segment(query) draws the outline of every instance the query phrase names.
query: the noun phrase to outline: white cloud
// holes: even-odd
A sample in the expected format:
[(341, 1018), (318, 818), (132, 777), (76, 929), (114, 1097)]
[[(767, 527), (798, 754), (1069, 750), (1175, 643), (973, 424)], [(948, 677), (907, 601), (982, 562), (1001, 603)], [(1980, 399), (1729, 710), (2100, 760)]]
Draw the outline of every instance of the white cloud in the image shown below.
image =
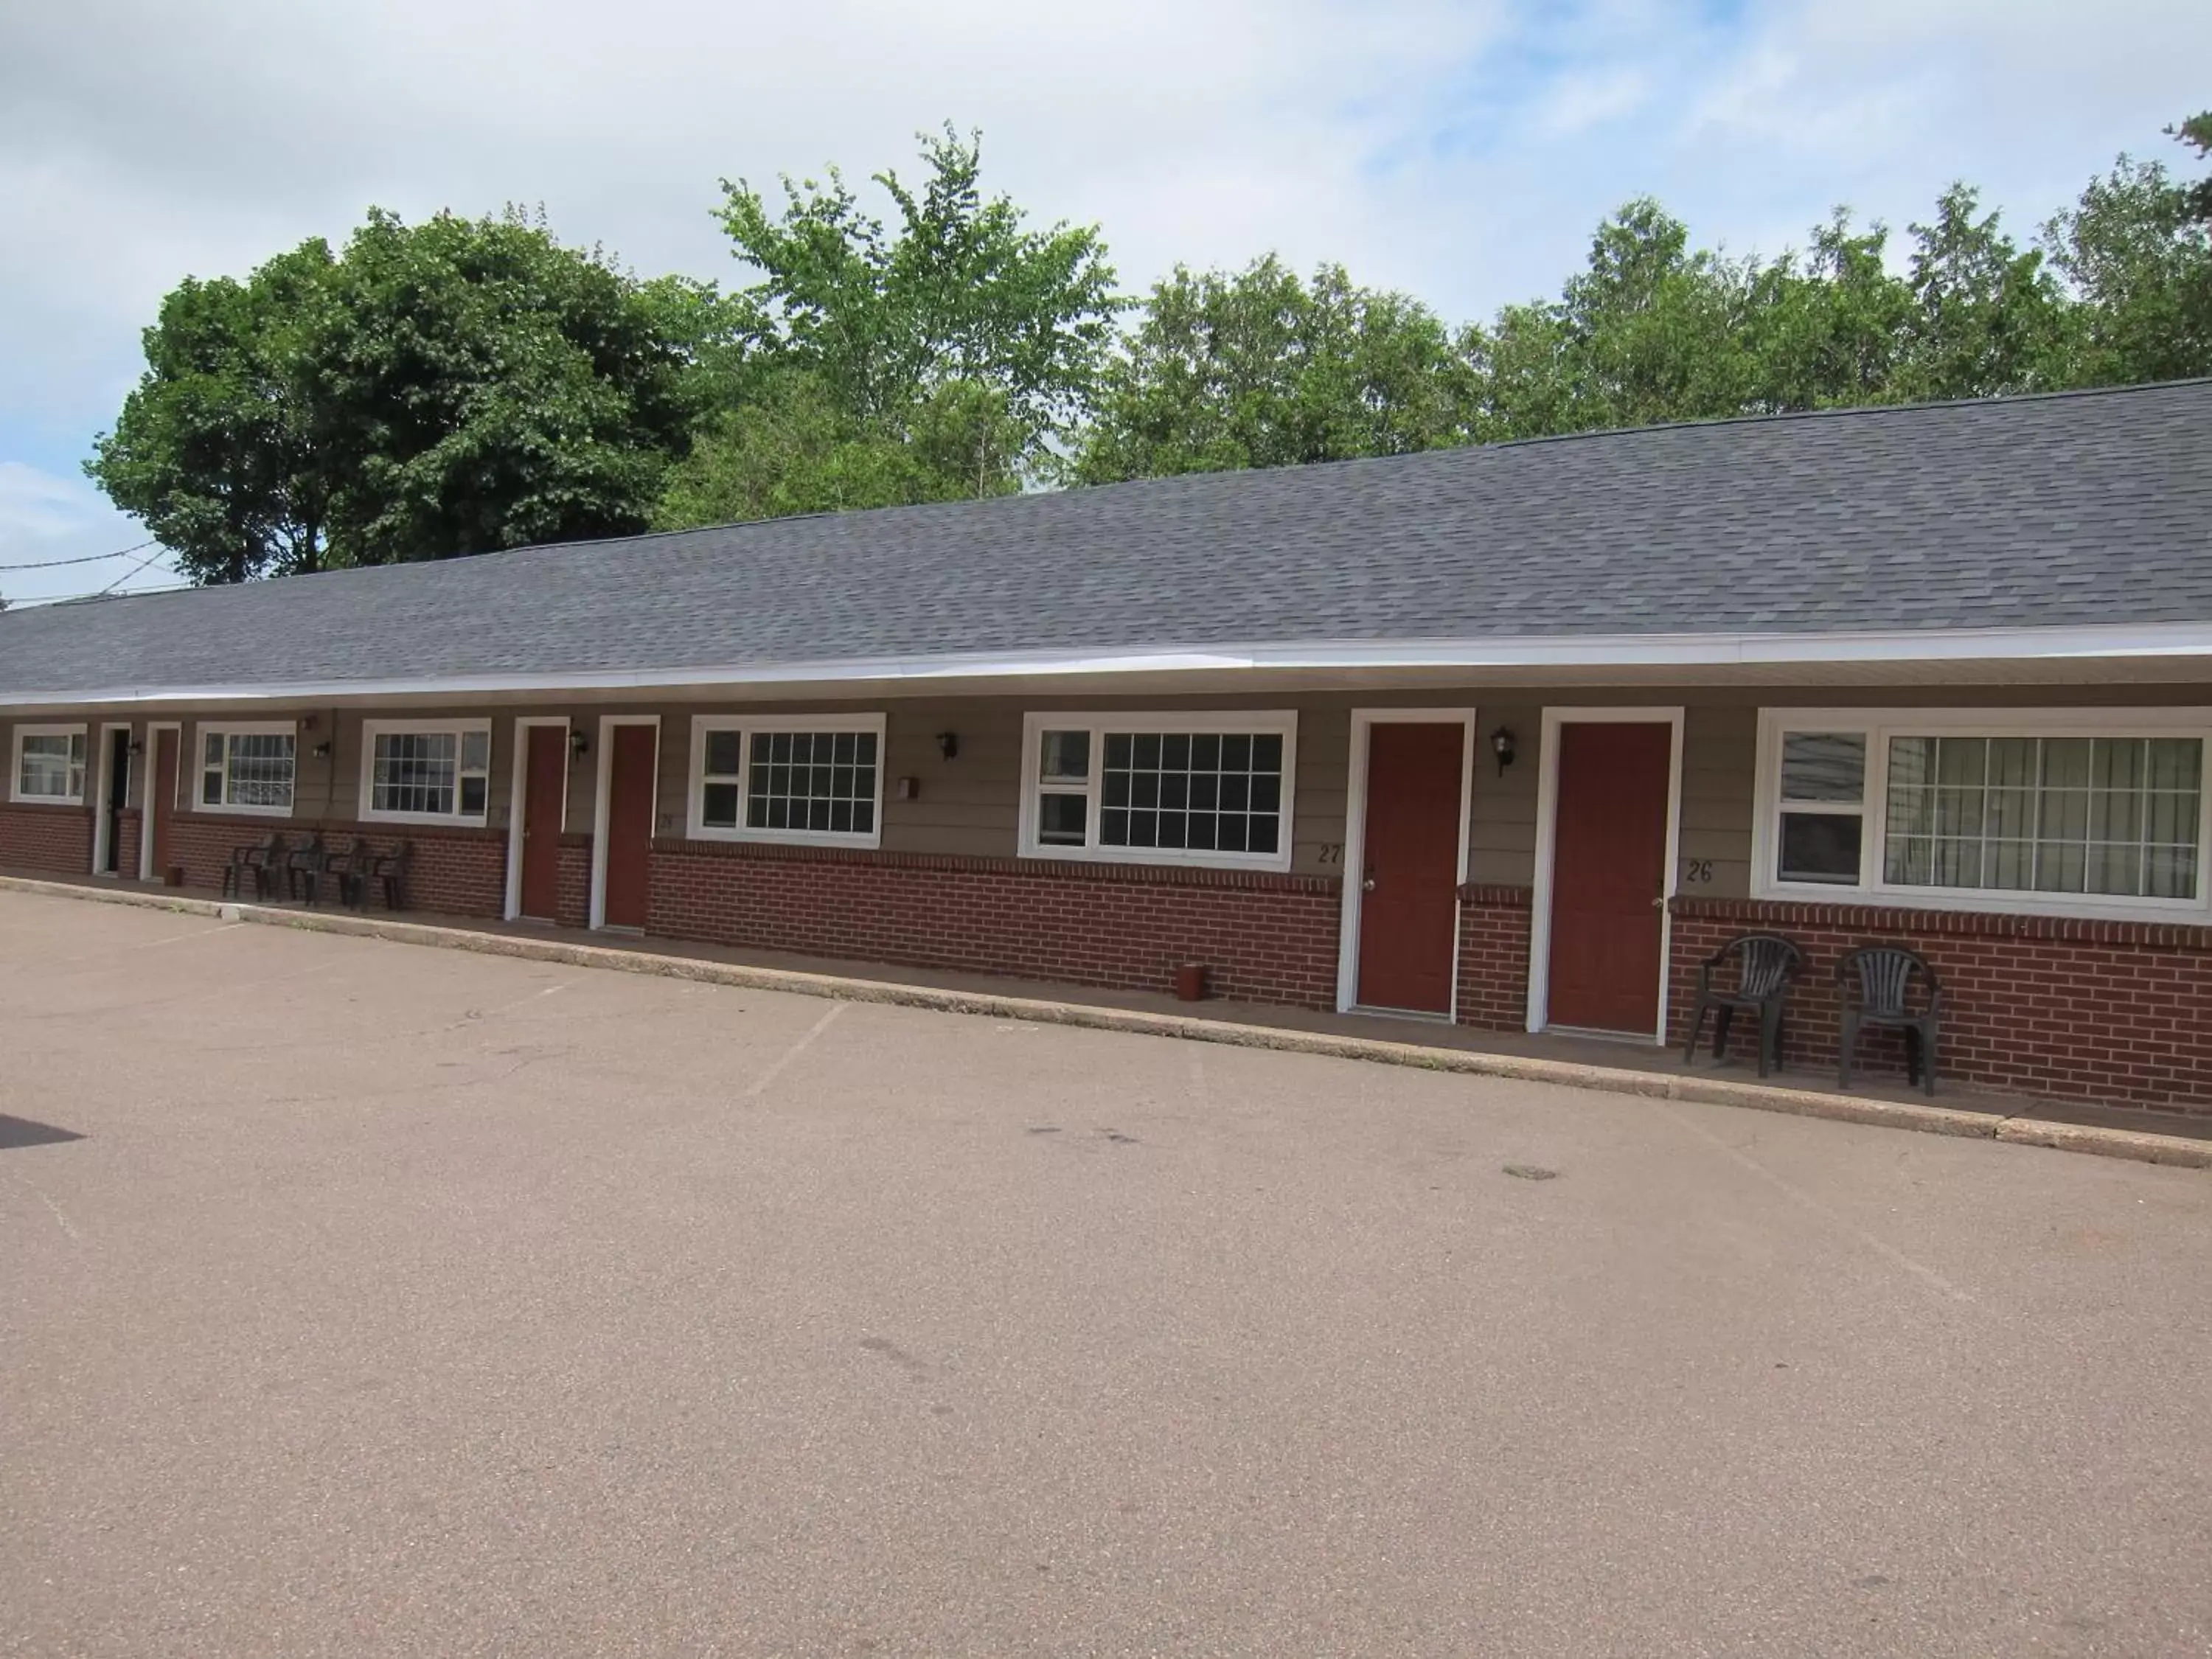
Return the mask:
[(2090, 27), (2077, 0), (1133, 0), (1110, 8), (1038, 6), (1010, 0), (813, 0), (803, 6), (729, 6), (701, 0), (385, 0), (367, 8), (301, 5), (295, 0), (79, 0), (0, 7), (0, 453), (58, 477), (69, 471), (137, 374), (137, 332), (179, 276), (240, 270), (311, 234), (342, 238), (372, 201), (409, 215), (542, 201), (564, 238), (605, 243), (641, 270), (737, 276), (710, 212), (719, 176), (815, 173), (835, 159), (855, 176), (911, 158), (913, 131), (948, 119), (985, 129), (988, 178), (1043, 217), (1102, 222), (1126, 285), (1139, 289), (1176, 262), (1237, 264), (1273, 247), (1299, 265), (1339, 258), (1360, 278), (1413, 290), (1455, 320), (1558, 286), (1600, 216), (1632, 194), (1656, 193), (1704, 240), (1773, 252), (1843, 201), (1902, 226), (1955, 176), (1977, 180), (2023, 229), (2065, 200), (2118, 149), (2160, 150), (2157, 128), (2203, 102), (2197, 67), (2212, 58), (2212, 9), (2191, 0), (2105, 0)]
[[(54, 476), (19, 462), (0, 460), (0, 592), (11, 605), (96, 592), (121, 579), (118, 592), (157, 586), (177, 579), (163, 558), (139, 568), (150, 549), (120, 558), (94, 557), (118, 553), (146, 538), (144, 530), (117, 510), (86, 480)], [(48, 568), (25, 570), (3, 568), (27, 564), (48, 564)], [(96, 562), (53, 566), (47, 562), (85, 559)]]

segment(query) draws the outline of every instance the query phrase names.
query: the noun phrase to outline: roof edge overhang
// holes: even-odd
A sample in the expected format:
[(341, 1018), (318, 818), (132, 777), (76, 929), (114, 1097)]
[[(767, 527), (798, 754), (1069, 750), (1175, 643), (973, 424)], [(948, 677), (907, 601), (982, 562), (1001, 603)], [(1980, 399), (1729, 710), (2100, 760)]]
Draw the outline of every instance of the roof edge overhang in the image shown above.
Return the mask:
[(751, 665), (704, 665), (646, 670), (581, 669), (556, 672), (461, 674), (176, 685), (118, 684), (67, 691), (0, 691), (0, 709), (23, 710), (93, 706), (192, 706), (528, 694), (632, 694), (662, 690), (748, 691), (786, 685), (953, 689), (966, 682), (1091, 678), (1173, 680), (1177, 676), (1392, 670), (1485, 672), (1770, 667), (1799, 670), (1820, 665), (1945, 667), (1977, 663), (2212, 662), (2212, 622), (2117, 626), (1836, 632), (1735, 632), (1523, 636), (1413, 641), (1318, 641), (783, 661)]

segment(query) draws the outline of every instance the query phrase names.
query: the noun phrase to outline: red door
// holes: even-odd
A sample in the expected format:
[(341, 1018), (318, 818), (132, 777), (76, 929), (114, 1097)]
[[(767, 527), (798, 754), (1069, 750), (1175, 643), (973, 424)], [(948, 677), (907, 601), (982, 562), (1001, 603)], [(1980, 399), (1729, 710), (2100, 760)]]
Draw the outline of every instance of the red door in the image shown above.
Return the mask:
[(1464, 727), (1454, 722), (1377, 724), (1370, 728), (1363, 839), (1364, 860), (1358, 963), (1358, 1002), (1365, 1006), (1449, 1014), (1451, 1011), (1456, 927)]
[(648, 883), (648, 855), (654, 817), (653, 786), (656, 727), (626, 724), (614, 727), (610, 764), (608, 829), (604, 896), (604, 923), (610, 927), (641, 928), (646, 925)]
[(1554, 1025), (1647, 1035), (1656, 1030), (1660, 986), (1672, 732), (1668, 723), (1570, 723), (1560, 726), (1551, 916), (1548, 1019)]
[(535, 726), (524, 728), (528, 734), (523, 811), (520, 909), (523, 916), (542, 920), (556, 919), (558, 908), (559, 837), (562, 831), (567, 781), (568, 743), (564, 727)]
[(176, 795), (179, 734), (172, 730), (153, 729), (148, 735), (154, 751), (148, 774), (147, 796), (144, 804), (144, 824), (150, 848), (150, 872), (153, 880), (161, 880), (171, 862), (172, 824)]

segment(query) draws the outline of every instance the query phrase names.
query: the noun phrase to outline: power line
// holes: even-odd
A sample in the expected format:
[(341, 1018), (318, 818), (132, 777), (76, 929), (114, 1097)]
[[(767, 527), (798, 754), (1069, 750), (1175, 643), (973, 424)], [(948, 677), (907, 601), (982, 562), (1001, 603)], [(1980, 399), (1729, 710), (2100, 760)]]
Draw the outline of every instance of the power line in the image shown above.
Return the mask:
[(0, 564), (0, 572), (15, 572), (52, 568), (94, 563), (125, 556), (156, 544), (150, 539), (112, 553), (34, 562)]
[[(167, 550), (156, 545), (154, 551), (115, 579), (99, 592), (101, 598), (112, 592), (114, 589), (163, 556)], [(150, 544), (141, 543), (142, 547)]]

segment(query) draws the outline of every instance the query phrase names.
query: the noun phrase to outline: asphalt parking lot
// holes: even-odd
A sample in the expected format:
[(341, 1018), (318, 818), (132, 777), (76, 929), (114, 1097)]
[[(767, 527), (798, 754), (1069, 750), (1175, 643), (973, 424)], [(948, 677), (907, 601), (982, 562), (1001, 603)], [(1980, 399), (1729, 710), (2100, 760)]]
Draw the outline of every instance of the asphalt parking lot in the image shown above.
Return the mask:
[(1290, 1054), (744, 991), (0, 892), (0, 1652), (25, 1655), (2174, 1655), (2212, 1651), (2212, 1176), (2039, 1150)]

